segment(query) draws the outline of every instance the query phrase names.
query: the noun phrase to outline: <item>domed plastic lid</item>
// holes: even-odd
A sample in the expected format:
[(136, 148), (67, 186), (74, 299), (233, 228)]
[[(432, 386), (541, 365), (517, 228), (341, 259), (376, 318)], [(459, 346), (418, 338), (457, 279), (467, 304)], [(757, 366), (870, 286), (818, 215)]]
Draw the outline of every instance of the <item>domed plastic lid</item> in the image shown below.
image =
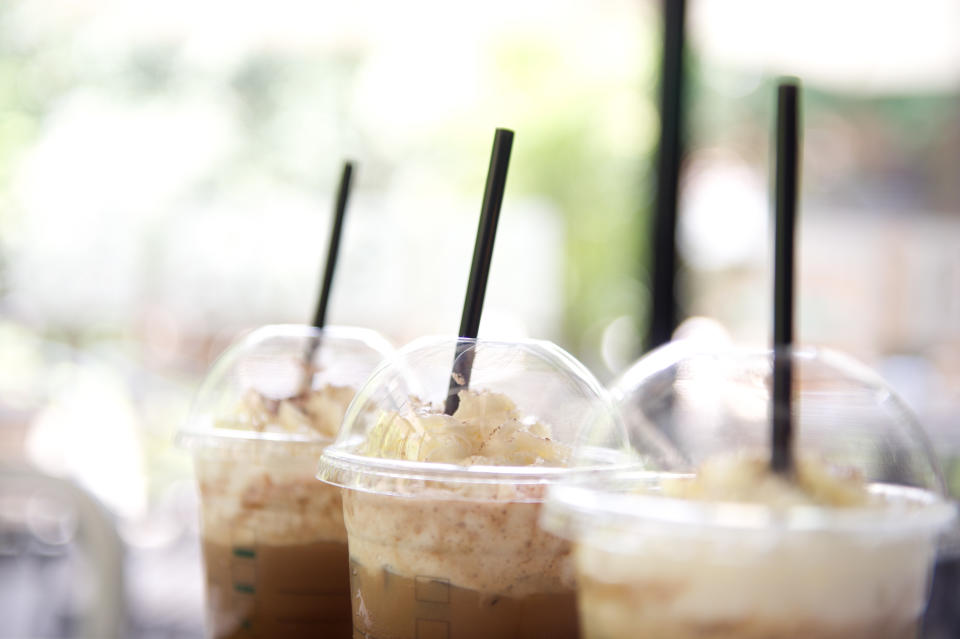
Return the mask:
[[(731, 528), (764, 528), (776, 520), (776, 525), (815, 528), (825, 525), (825, 508), (772, 508), (758, 503), (692, 501), (660, 497), (665, 480), (694, 477), (708, 460), (739, 457), (770, 458), (772, 352), (727, 348), (711, 350), (683, 341), (669, 344), (643, 357), (612, 386), (611, 394), (626, 426), (630, 449), (655, 453), (657, 467), (671, 473), (615, 473), (603, 479), (572, 482), (552, 493), (545, 523), (552, 531), (574, 537), (581, 528), (606, 519), (623, 525), (652, 520)], [(885, 495), (886, 502), (940, 504), (944, 486), (941, 472), (926, 436), (908, 407), (877, 374), (848, 356), (832, 351), (812, 348), (792, 350), (794, 458), (861, 476), (872, 493)], [(873, 519), (854, 508), (840, 515), (837, 508), (828, 516), (833, 526), (839, 518), (867, 525)], [(938, 510), (937, 521), (951, 517), (950, 507)], [(598, 432), (593, 438), (601, 442), (607, 435)]]
[[(581, 363), (556, 345), (545, 341), (527, 340), (507, 342), (446, 337), (421, 337), (398, 351), (392, 360), (378, 369), (361, 388), (349, 408), (336, 442), (325, 449), (318, 476), (324, 481), (346, 488), (396, 494), (424, 486), (447, 489), (461, 485), (513, 486), (549, 484), (570, 471), (571, 453), (580, 429), (619, 439), (591, 449), (605, 453), (626, 450), (626, 433), (603, 387)], [(451, 389), (455, 357), (457, 361), (473, 360), (467, 390)], [(446, 400), (451, 393), (458, 395), (460, 404), (452, 416), (444, 414)], [(595, 467), (610, 460), (589, 459), (590, 446), (581, 448), (584, 465)], [(512, 495), (511, 499), (524, 499), (524, 495)]]
[(213, 365), (199, 391), (188, 420), (178, 434), (178, 444), (191, 449), (232, 449), (255, 446), (259, 449), (280, 448), (297, 443), (328, 443), (332, 441), (343, 413), (356, 390), (382, 360), (391, 356), (393, 349), (381, 335), (369, 329), (331, 326), (320, 329), (305, 325), (270, 325), (255, 330), (228, 347)]

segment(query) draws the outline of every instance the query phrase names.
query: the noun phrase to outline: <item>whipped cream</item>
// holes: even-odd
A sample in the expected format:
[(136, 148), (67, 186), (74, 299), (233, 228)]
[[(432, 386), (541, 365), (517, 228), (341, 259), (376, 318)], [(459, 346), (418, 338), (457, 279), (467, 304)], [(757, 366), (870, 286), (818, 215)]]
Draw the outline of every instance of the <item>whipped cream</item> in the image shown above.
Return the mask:
[(377, 457), (418, 461), (450, 463), (464, 466), (479, 465), (514, 466), (563, 466), (568, 463), (570, 448), (552, 440), (550, 427), (532, 418), (524, 418), (515, 404), (506, 395), (484, 391), (464, 390), (459, 393), (460, 404), (454, 415), (446, 415), (439, 407), (416, 401), (411, 402), (412, 409), (405, 415), (384, 411), (369, 434), (361, 453)]
[(693, 478), (673, 479), (662, 482), (665, 496), (701, 501), (755, 503), (780, 508), (795, 506), (821, 506), (837, 508), (864, 507), (872, 505), (882, 506), (882, 500), (871, 494), (861, 473), (855, 469), (828, 465), (811, 458), (799, 458), (790, 477), (771, 471), (769, 457), (757, 454), (716, 456), (703, 463)]
[(326, 385), (320, 388), (304, 392), (292, 397), (281, 399), (270, 398), (252, 389), (246, 391), (234, 413), (216, 420), (216, 427), (263, 432), (321, 436), (332, 438), (336, 436), (346, 408), (355, 394), (355, 390), (347, 386)]

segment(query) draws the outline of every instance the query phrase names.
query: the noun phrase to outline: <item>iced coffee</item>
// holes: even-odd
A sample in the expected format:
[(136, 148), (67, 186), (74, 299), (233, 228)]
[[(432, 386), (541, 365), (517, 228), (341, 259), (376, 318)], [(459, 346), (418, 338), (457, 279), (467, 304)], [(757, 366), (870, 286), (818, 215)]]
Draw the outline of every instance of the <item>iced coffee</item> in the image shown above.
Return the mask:
[[(325, 361), (307, 363), (303, 358), (312, 348), (313, 331), (306, 327), (263, 329), (224, 356), (226, 362), (215, 366), (207, 389), (201, 393), (195, 422), (181, 433), (181, 440), (193, 450), (201, 503), (201, 532), (207, 587), (208, 636), (217, 639), (248, 637), (352, 637), (348, 557), (339, 491), (315, 479), (316, 464), (325, 446), (332, 442), (344, 413), (354, 394), (356, 381), (342, 368)], [(353, 351), (352, 367), (372, 369), (384, 348), (373, 336), (368, 339), (378, 347), (346, 349), (341, 342), (349, 338), (331, 329), (320, 346), (330, 351), (324, 357), (345, 357)], [(331, 379), (340, 378), (349, 383), (337, 384)]]
[(811, 460), (799, 464), (795, 483), (770, 472), (767, 457), (713, 459), (694, 476), (663, 479), (649, 487), (663, 494), (635, 503), (647, 519), (634, 540), (602, 540), (604, 535), (587, 533), (577, 547), (577, 565), (585, 636), (601, 638), (660, 637), (667, 639), (915, 639), (926, 598), (936, 529), (950, 513), (928, 493), (915, 489), (869, 486), (855, 473), (834, 470)]
[[(568, 471), (571, 428), (548, 421), (557, 414), (546, 408), (551, 401), (573, 421), (597, 416), (599, 385), (578, 380), (564, 390), (564, 364), (554, 364), (552, 350), (525, 352), (513, 344), (473, 342), (477, 354), (471, 388), (458, 391), (459, 405), (453, 414), (445, 414), (443, 396), (450, 371), (452, 341), (405, 348), (410, 365), (407, 371), (383, 371), (360, 391), (376, 408), (366, 425), (347, 414), (341, 439), (323, 455), (320, 477), (343, 487), (344, 518), (348, 534), (355, 636), (380, 639), (451, 638), (579, 638), (575, 586), (570, 542), (542, 530), (537, 524), (547, 486)], [(419, 349), (442, 351), (438, 383), (420, 368)], [(429, 402), (431, 385), (439, 391)], [(517, 398), (534, 400), (522, 407)], [(577, 368), (571, 377), (586, 374)]]
[(654, 638), (665, 639), (915, 639), (927, 596), (938, 533), (954, 518), (953, 507), (941, 498), (936, 463), (915, 423), (889, 389), (866, 371), (840, 358), (804, 355), (795, 364), (795, 455), (791, 473), (771, 471), (768, 437), (769, 357), (727, 354), (685, 355), (672, 363), (659, 352), (655, 367), (641, 361), (642, 375), (628, 374), (631, 385), (613, 390), (628, 428), (626, 439), (610, 449), (628, 449), (650, 438), (652, 431), (675, 446), (674, 460), (689, 467), (655, 472), (613, 472), (601, 481), (553, 487), (543, 524), (574, 541), (583, 635), (596, 639)]

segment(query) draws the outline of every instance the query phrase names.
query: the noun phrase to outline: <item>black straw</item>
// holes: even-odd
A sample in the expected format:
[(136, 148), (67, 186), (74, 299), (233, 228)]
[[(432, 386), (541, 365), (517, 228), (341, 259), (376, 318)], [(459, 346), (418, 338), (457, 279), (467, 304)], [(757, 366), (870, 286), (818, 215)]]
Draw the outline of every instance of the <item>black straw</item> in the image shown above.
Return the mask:
[[(353, 162), (345, 161), (343, 165), (334, 211), (325, 266), (322, 276), (321, 288), (314, 316), (312, 325), (318, 329), (323, 329), (326, 322), (326, 315), (338, 256), (343, 224), (351, 187), (353, 168)], [(320, 345), (321, 337), (319, 332), (308, 342), (304, 355), (305, 373), (301, 383), (301, 393), (309, 390), (312, 377), (310, 373), (310, 366)]]
[(771, 467), (775, 472), (787, 474), (793, 470), (792, 439), (793, 435), (792, 412), (792, 382), (793, 372), (792, 359), (794, 304), (795, 229), (798, 192), (799, 146), (799, 87), (796, 81), (784, 81), (778, 86), (777, 115), (775, 208), (775, 249), (773, 335), (774, 362), (773, 371), (773, 400), (771, 405), (772, 435)]
[(329, 242), (326, 262), (322, 278), (321, 289), (312, 325), (317, 328), (323, 328), (325, 325), (327, 308), (339, 250), (343, 221), (349, 197), (353, 170), (353, 163), (347, 160), (343, 165), (337, 196)]
[(677, 207), (681, 158), (682, 154), (684, 73), (683, 62), (686, 0), (663, 0), (663, 44), (660, 85), (660, 134), (656, 160), (656, 186), (652, 233), (651, 312), (646, 347), (652, 349), (669, 341), (676, 327), (680, 313), (677, 300), (676, 287), (678, 264), (676, 245)]
[[(503, 199), (514, 133), (506, 129), (498, 128), (495, 133), (472, 262), (458, 337), (472, 339), (477, 337), (491, 262), (497, 226)], [(452, 415), (459, 406), (459, 391), (468, 387), (474, 358), (474, 351), (468, 344), (458, 340), (445, 407), (446, 414)]]

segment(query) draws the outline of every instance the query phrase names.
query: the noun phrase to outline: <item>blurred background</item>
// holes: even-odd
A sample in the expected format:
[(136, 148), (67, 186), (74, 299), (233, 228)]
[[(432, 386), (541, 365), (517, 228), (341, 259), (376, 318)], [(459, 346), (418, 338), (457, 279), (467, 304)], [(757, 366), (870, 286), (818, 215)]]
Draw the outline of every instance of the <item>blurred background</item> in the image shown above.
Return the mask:
[[(64, 637), (112, 623), (89, 612), (91, 599), (113, 599), (126, 610), (129, 637), (202, 637), (202, 588), (190, 459), (171, 444), (205, 369), (228, 342), (257, 325), (311, 320), (340, 165), (346, 157), (358, 162), (328, 322), (376, 328), (398, 345), (423, 334), (457, 330), (494, 127), (512, 128), (516, 137), (481, 333), (489, 337), (533, 336), (557, 341), (608, 382), (643, 352), (650, 311), (650, 238), (662, 20), (661, 3), (650, 0), (494, 0), (467, 8), (439, 0), (327, 2), (304, 0), (3, 0), (0, 4), (0, 556), (0, 592), (5, 600), (0, 637)], [(768, 180), (775, 79), (784, 73), (800, 76), (806, 89), (798, 319), (800, 340), (846, 350), (881, 371), (927, 424), (955, 491), (960, 494), (960, 6), (955, 0), (769, 2), (761, 0), (688, 0), (686, 66), (686, 127), (677, 241), (681, 264), (678, 297), (684, 330), (728, 335), (740, 342), (763, 346), (769, 339), (771, 271)], [(119, 578), (88, 581), (104, 565)]]

